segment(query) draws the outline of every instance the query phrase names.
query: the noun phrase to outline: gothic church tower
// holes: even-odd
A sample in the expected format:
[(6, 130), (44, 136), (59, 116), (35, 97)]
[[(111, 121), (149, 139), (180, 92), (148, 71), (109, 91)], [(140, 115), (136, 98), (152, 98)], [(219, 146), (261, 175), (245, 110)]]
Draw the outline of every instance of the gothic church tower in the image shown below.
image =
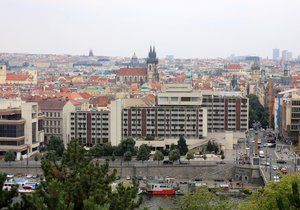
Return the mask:
[(159, 76), (157, 67), (158, 61), (157, 57), (156, 59), (156, 54), (155, 47), (150, 46), (150, 49), (147, 60), (147, 75), (148, 83), (152, 83), (159, 82)]

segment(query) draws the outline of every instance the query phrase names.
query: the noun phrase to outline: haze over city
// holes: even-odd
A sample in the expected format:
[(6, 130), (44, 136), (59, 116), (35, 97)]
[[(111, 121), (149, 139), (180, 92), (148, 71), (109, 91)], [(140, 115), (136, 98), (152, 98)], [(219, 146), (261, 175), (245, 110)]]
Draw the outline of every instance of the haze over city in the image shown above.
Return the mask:
[(0, 7), (4, 9), (0, 12), (1, 26), (0, 52), (40, 53), (63, 54), (87, 54), (88, 49), (93, 49), (95, 55), (122, 56), (129, 56), (135, 51), (139, 57), (146, 57), (147, 49), (150, 44), (157, 46), (160, 57), (170, 54), (180, 57), (188, 58), (227, 57), (231, 54), (240, 55), (257, 55), (263, 57), (271, 56), (271, 50), (276, 47), (282, 49), (287, 49), (296, 55), (300, 54), (300, 43), (297, 39), (300, 35), (300, 14), (298, 10), (300, 6), (300, 2), (291, 0), (249, 0), (245, 1), (233, 0), (219, 0), (203, 1), (189, 0), (185, 1), (173, 0), (158, 1), (132, 0), (124, 1), (112, 0), (108, 1), (88, 0), (28, 0), (24, 1), (12, 0), (1, 0)]

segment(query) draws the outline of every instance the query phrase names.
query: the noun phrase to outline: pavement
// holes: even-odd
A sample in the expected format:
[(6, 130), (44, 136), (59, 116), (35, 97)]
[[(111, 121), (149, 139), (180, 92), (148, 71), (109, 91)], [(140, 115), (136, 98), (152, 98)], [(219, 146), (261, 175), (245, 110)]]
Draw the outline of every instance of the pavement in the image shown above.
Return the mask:
[[(259, 151), (264, 151), (265, 158), (260, 158), (260, 163), (266, 162), (270, 164), (267, 166), (260, 164), (260, 168), (263, 176), (264, 176), (265, 180), (269, 180), (274, 181), (274, 176), (281, 174), (279, 170), (273, 170), (273, 166), (281, 167), (285, 167), (287, 169), (288, 173), (297, 173), (299, 170), (299, 166), (295, 168), (295, 153), (290, 149), (290, 145), (277, 141), (276, 142), (276, 146), (275, 148), (267, 147), (263, 147), (259, 148)], [(255, 132), (256, 131), (249, 131), (247, 141), (248, 146), (250, 150), (250, 156), (253, 156), (254, 150), (254, 143), (250, 143), (254, 140)], [(266, 131), (264, 130), (260, 130), (259, 133), (259, 138), (261, 142), (261, 146), (265, 144)], [(278, 165), (277, 160), (283, 160), (287, 162), (286, 164), (279, 164)]]

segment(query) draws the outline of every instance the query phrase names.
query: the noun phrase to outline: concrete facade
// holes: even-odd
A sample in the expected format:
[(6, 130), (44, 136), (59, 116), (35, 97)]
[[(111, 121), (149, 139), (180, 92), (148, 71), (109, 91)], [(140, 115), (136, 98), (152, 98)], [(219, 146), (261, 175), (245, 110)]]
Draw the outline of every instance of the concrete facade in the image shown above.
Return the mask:
[(44, 136), (43, 123), (44, 117), (39, 112), (37, 103), (26, 103), (19, 100), (0, 100), (0, 152), (4, 154), (5, 152), (9, 151), (13, 151), (16, 155), (16, 159), (19, 160), (22, 154), (25, 157), (29, 156), (39, 151), (40, 146), (44, 141)]

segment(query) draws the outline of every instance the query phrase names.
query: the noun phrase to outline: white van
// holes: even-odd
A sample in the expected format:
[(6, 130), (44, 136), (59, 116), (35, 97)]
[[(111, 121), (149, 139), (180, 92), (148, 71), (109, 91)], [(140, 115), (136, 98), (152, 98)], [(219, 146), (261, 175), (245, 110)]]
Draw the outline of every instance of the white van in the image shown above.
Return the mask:
[(264, 158), (264, 151), (260, 150), (262, 151), (259, 151), (259, 156), (260, 158)]

